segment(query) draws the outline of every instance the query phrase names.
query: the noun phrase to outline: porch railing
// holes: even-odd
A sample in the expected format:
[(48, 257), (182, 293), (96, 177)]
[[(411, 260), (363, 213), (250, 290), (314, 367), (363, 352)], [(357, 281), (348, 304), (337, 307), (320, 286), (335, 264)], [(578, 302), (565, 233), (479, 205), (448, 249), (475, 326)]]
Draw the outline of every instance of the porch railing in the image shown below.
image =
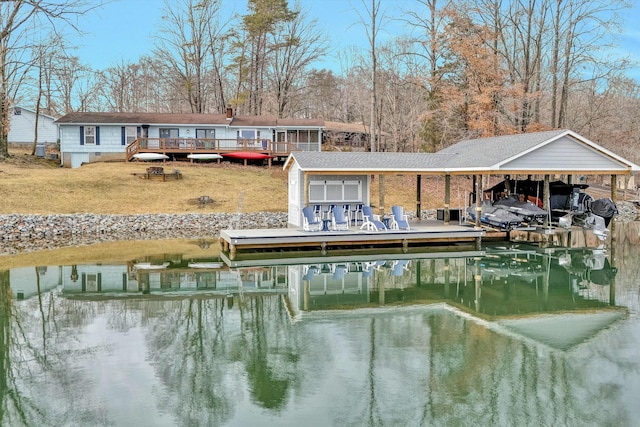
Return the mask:
[(164, 153), (189, 152), (210, 152), (221, 153), (235, 151), (254, 151), (272, 155), (284, 156), (293, 151), (318, 151), (318, 142), (301, 143), (281, 142), (265, 139), (218, 139), (196, 138), (139, 138), (130, 143), (126, 148), (127, 159), (130, 160), (135, 153), (142, 152), (160, 152)]

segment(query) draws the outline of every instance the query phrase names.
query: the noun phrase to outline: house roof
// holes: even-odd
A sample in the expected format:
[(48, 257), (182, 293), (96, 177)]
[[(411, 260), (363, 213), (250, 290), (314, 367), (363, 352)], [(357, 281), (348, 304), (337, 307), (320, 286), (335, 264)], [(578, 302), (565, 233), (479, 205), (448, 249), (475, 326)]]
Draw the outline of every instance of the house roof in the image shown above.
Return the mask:
[(295, 161), (304, 172), (333, 174), (346, 173), (385, 173), (456, 174), (487, 173), (492, 174), (527, 173), (543, 174), (550, 173), (628, 174), (640, 171), (640, 167), (569, 130), (556, 130), (550, 131), (461, 141), (436, 153), (336, 152), (292, 152), (283, 167), (287, 170)]
[(162, 113), (90, 112), (74, 112), (57, 119), (56, 124), (128, 124), (173, 125), (207, 125), (240, 126), (244, 127), (259, 126), (275, 127), (279, 126), (292, 127), (324, 127), (324, 121), (320, 120), (298, 119), (279, 119), (274, 116), (234, 116), (231, 120), (227, 119), (226, 114), (169, 113)]

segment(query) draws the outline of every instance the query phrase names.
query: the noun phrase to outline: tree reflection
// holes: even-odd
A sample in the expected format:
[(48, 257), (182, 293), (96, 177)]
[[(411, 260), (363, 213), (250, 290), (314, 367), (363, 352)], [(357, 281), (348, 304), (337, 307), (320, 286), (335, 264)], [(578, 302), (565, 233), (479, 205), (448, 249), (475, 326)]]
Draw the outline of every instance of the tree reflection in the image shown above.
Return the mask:
[(222, 425), (232, 417), (234, 409), (234, 397), (237, 392), (232, 382), (226, 380), (232, 368), (227, 361), (225, 343), (224, 300), (220, 298), (204, 299), (196, 297), (171, 303), (161, 302), (164, 321), (159, 322), (160, 317), (153, 320), (159, 323), (149, 330), (148, 339), (149, 349), (158, 373), (168, 391), (169, 405), (176, 418), (186, 425)]
[(243, 317), (241, 338), (237, 343), (238, 355), (245, 365), (252, 397), (256, 403), (265, 408), (280, 411), (285, 405), (288, 392), (293, 381), (296, 381), (296, 367), (299, 357), (297, 350), (292, 346), (288, 331), (288, 324), (280, 297), (255, 297), (247, 301), (248, 316)]

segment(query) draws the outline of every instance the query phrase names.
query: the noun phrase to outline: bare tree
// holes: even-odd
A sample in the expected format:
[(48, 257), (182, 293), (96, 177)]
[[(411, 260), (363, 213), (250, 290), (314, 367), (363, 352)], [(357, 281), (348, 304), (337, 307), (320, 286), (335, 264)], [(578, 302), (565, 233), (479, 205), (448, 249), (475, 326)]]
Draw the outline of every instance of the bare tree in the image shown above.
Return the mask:
[(302, 106), (295, 106), (296, 92), (300, 89), (300, 83), (304, 81), (306, 71), (314, 61), (321, 58), (326, 54), (328, 47), (328, 39), (325, 35), (315, 30), (316, 26), (315, 19), (307, 23), (306, 16), (300, 9), (298, 4), (293, 11), (295, 18), (276, 28), (272, 36), (272, 69), (270, 76), (273, 82), (272, 86), (277, 107), (277, 117), (292, 117), (300, 110)]
[[(173, 89), (187, 104), (190, 111), (196, 113), (202, 113), (207, 112), (208, 108), (207, 102), (211, 95), (217, 91), (217, 99), (224, 101), (224, 96), (221, 92), (219, 62), (214, 61), (214, 49), (221, 47), (217, 40), (222, 37), (223, 29), (217, 19), (221, 6), (221, 0), (181, 0), (176, 2), (165, 0), (165, 15), (158, 36), (154, 53), (156, 57), (163, 58), (163, 63), (166, 68), (167, 82)], [(220, 110), (221, 106), (216, 104), (216, 110)]]
[(377, 37), (385, 19), (385, 14), (381, 9), (381, 4), (380, 0), (371, 0), (370, 7), (367, 3), (367, 0), (360, 0), (365, 11), (364, 15), (359, 13), (361, 23), (365, 28), (367, 39), (369, 43), (369, 52), (371, 63), (371, 78), (370, 129), (371, 151), (378, 151), (376, 142), (378, 139), (378, 134), (376, 131), (376, 125), (379, 113), (377, 105), (377, 88), (376, 84), (377, 74)]
[[(25, 53), (26, 44), (30, 38), (27, 34), (31, 31), (42, 31), (44, 27), (57, 25), (68, 26), (76, 30), (73, 18), (83, 14), (101, 5), (102, 1), (72, 0), (60, 2), (26, 0), (0, 1), (0, 160), (5, 159), (8, 155), (9, 107), (18, 90), (25, 72), (25, 66), (30, 66), (31, 62), (26, 63), (19, 58)], [(37, 25), (29, 25), (36, 21)]]

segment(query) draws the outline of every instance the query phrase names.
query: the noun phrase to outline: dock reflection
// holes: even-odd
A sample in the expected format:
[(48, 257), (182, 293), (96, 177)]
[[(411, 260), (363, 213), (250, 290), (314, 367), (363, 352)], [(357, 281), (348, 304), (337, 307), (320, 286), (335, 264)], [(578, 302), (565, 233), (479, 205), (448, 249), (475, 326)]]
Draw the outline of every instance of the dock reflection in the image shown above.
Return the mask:
[(210, 298), (271, 294), (282, 295), (293, 318), (318, 310), (350, 309), (399, 304), (422, 304), (445, 302), (459, 309), (486, 318), (600, 308), (615, 305), (615, 271), (604, 251), (590, 248), (543, 248), (533, 245), (514, 244), (507, 246), (486, 246), (480, 251), (445, 252), (429, 251), (399, 254), (370, 253), (339, 257), (272, 258), (235, 261), (219, 258), (193, 260), (174, 255), (154, 259), (144, 258), (118, 263), (27, 267), (13, 269), (8, 274), (14, 299), (24, 299), (46, 290), (59, 289), (64, 297), (82, 299), (127, 298), (186, 298), (194, 296)]

